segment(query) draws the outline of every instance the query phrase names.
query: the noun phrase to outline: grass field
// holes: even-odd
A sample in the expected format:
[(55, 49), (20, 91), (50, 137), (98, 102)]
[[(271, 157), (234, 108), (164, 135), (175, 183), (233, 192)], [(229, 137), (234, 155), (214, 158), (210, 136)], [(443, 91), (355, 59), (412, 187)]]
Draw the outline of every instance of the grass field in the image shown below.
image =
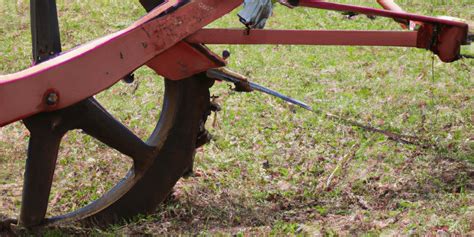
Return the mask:
[[(172, 197), (152, 215), (139, 217), (127, 225), (113, 226), (106, 230), (89, 229), (73, 226), (45, 230), (48, 235), (79, 234), (168, 234), (277, 235), (290, 234), (313, 235), (375, 235), (474, 234), (474, 60), (463, 60), (445, 65), (425, 50), (375, 47), (231, 46), (211, 46), (217, 53), (227, 48), (231, 53), (229, 67), (250, 77), (256, 82), (306, 102), (323, 113), (312, 113), (263, 94), (243, 94), (230, 91), (227, 84), (218, 83), (211, 89), (223, 110), (211, 117), (206, 126), (214, 136), (212, 142), (197, 151), (195, 162), (195, 175), (179, 182)], [(63, 142), (51, 198), (50, 215), (71, 211), (98, 197), (123, 177), (130, 165), (128, 159), (78, 131), (67, 135)], [(137, 1), (57, 0), (61, 24), (63, 48), (67, 49), (127, 26), (144, 14)], [(163, 91), (163, 80), (144, 67), (136, 72), (137, 80), (131, 85), (120, 83), (97, 96), (103, 105), (137, 134), (144, 138), (151, 132), (159, 114)], [(0, 216), (16, 217), (20, 209), (22, 178), (29, 134), (21, 123), (17, 122), (0, 129)], [(29, 4), (26, 0), (0, 0), (0, 73), (4, 75), (30, 66)], [(340, 13), (308, 9), (290, 10), (278, 5), (267, 28), (358, 29), (399, 29), (398, 25), (389, 19), (358, 17), (348, 21)], [(474, 1), (458, 1), (412, 0), (401, 3), (408, 11), (432, 15), (448, 15), (474, 21)], [(340, 123), (327, 117), (324, 113), (331, 113), (385, 130), (417, 137), (416, 141), (429, 146), (408, 145), (392, 141), (383, 135)], [(234, 13), (211, 25), (215, 27), (241, 27)], [(375, 1), (360, 1), (362, 5), (375, 6)], [(474, 46), (468, 46), (464, 52), (474, 54)]]

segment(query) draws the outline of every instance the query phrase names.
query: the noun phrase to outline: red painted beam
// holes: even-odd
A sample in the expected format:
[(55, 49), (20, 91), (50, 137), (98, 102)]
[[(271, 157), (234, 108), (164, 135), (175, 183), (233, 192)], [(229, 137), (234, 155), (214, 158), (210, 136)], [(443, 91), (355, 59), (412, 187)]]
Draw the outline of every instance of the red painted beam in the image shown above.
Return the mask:
[(293, 45), (328, 45), (351, 46), (380, 46), (403, 47), (415, 47), (430, 50), (437, 55), (444, 62), (452, 62), (460, 59), (460, 50), (461, 46), (465, 41), (467, 34), (462, 28), (451, 26), (446, 26), (442, 27), (435, 33), (435, 25), (426, 24), (421, 27), (419, 31), (348, 31), (326, 30), (251, 30), (251, 31), (236, 29), (202, 29), (185, 39), (191, 43), (216, 44), (270, 44)]
[(318, 0), (298, 0), (298, 6), (309, 7), (330, 10), (354, 12), (369, 15), (403, 19), (414, 21), (422, 23), (422, 25), (418, 39), (417, 47), (427, 49), (438, 55), (443, 62), (452, 62), (461, 58), (460, 52), (461, 50), (461, 45), (467, 44), (469, 27), (466, 23), (459, 21), (437, 18), (409, 13), (392, 11), (344, 4), (334, 3)]
[(247, 30), (233, 29), (202, 29), (185, 39), (188, 42), (193, 43), (216, 44), (270, 44), (293, 45), (339, 45), (352, 46), (356, 45), (365, 46), (417, 47), (417, 32), (407, 31), (345, 31), (323, 30), (251, 30), (249, 34)]
[[(0, 76), (0, 126), (32, 115), (40, 112), (61, 109), (81, 101), (106, 89), (114, 84), (126, 75), (165, 51), (186, 37), (241, 5), (242, 0), (193, 0), (169, 13), (165, 13), (182, 1), (176, 0), (168, 0), (131, 26), (126, 29), (91, 42), (48, 61), (23, 71), (8, 75)], [(58, 103), (53, 105), (46, 105), (45, 98), (50, 92), (56, 92), (59, 98)]]
[(378, 9), (360, 6), (328, 2), (320, 0), (298, 0), (298, 6), (315, 8), (329, 10), (341, 11), (348, 12), (352, 12), (369, 15), (403, 19), (421, 22), (423, 23), (438, 24), (453, 26), (464, 28), (469, 27), (466, 23), (433, 17), (414, 14), (412, 13), (399, 12), (381, 9)]

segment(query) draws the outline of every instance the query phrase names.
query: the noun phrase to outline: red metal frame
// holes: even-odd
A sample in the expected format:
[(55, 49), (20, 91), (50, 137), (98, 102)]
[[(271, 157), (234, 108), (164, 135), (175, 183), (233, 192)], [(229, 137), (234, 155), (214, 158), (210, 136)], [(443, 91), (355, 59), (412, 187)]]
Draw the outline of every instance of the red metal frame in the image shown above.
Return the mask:
[[(224, 66), (225, 62), (199, 44), (208, 43), (243, 44), (299, 44), (322, 45), (368, 45), (414, 47), (429, 49), (438, 55), (442, 61), (451, 62), (459, 59), (460, 46), (466, 43), (468, 28), (466, 23), (417, 15), (314, 0), (300, 0), (298, 6), (312, 7), (330, 10), (358, 12), (359, 13), (418, 21), (424, 24), (418, 32), (363, 31), (322, 31), (254, 30), (250, 31), (219, 29), (200, 29), (241, 5), (242, 0), (195, 0), (184, 3), (178, 0), (169, 0), (126, 29), (94, 41), (48, 61), (17, 73), (0, 76), (0, 126), (7, 124), (43, 111), (57, 110), (72, 105), (106, 89), (134, 70), (146, 64), (152, 68), (159, 74), (171, 79), (178, 80), (211, 68)], [(59, 97), (58, 102), (52, 105), (45, 104), (45, 96), (54, 91)]]
[(318, 0), (298, 0), (298, 6), (310, 7), (328, 10), (343, 11), (347, 11), (370, 15), (377, 16), (410, 20), (422, 23), (422, 26), (419, 31), (420, 34), (418, 38), (417, 47), (430, 50), (439, 56), (440, 59), (444, 62), (452, 62), (460, 59), (460, 46), (467, 43), (469, 27), (467, 23), (462, 22), (408, 13), (385, 10), (376, 9), (365, 7), (343, 4), (334, 3)]
[(359, 31), (315, 30), (252, 30), (250, 35), (247, 30), (235, 29), (203, 29), (185, 39), (186, 41), (192, 43), (217, 44), (270, 44), (293, 45), (329, 45), (352, 46), (358, 45), (361, 46), (382, 46), (405, 47), (417, 47), (418, 32), (402, 31)]
[[(177, 5), (181, 1), (175, 0), (169, 0), (126, 29), (100, 39), (96, 40), (48, 61), (23, 71), (8, 75), (0, 76), (0, 126), (29, 116), (40, 112), (61, 109), (76, 103), (106, 89), (134, 70), (140, 67), (191, 34), (236, 8), (241, 4), (241, 0), (197, 0), (189, 2), (170, 13), (161, 17), (157, 17)], [(53, 106), (44, 103), (44, 97), (52, 91), (58, 92), (60, 100)]]
[(440, 24), (450, 26), (454, 26), (464, 28), (468, 25), (462, 22), (454, 21), (427, 16), (420, 15), (409, 13), (378, 9), (360, 6), (344, 4), (335, 3), (318, 0), (299, 0), (297, 6), (315, 8), (329, 10), (349, 12), (353, 12), (363, 14), (375, 16), (379, 16), (391, 18), (396, 18), (409, 20), (432, 24)]

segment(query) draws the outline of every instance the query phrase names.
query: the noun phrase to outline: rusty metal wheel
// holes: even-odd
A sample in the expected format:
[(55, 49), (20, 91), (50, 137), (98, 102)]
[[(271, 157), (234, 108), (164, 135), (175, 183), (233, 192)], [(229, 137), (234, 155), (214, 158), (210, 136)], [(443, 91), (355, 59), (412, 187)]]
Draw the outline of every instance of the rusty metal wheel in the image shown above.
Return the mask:
[[(210, 112), (210, 102), (209, 89), (215, 80), (207, 78), (204, 73), (179, 81), (165, 80), (165, 90), (160, 118), (152, 134), (146, 141), (142, 140), (110, 114), (93, 97), (67, 108), (51, 112), (43, 113), (24, 119), (24, 123), (30, 132), (30, 137), (25, 171), (21, 210), (19, 224), (28, 227), (45, 224), (54, 224), (73, 221), (80, 221), (84, 223), (102, 225), (119, 221), (140, 214), (150, 213), (165, 199), (179, 179), (192, 168), (193, 159), (196, 147), (203, 144), (207, 134), (203, 125)], [(108, 192), (85, 207), (65, 215), (47, 218), (46, 213), (61, 140), (67, 132), (78, 129), (108, 146), (133, 159), (133, 166), (122, 180)], [(33, 47), (33, 55), (36, 63), (42, 63), (61, 51), (61, 46), (55, 0), (30, 0)], [(46, 103), (53, 105), (61, 98), (53, 91), (44, 98)], [(164, 1), (160, 0), (142, 0), (140, 1), (148, 10)]]
[[(197, 139), (203, 131), (203, 125), (210, 111), (209, 87), (214, 83), (204, 75), (197, 75), (181, 81), (165, 80), (165, 92), (160, 119), (150, 137), (145, 141), (141, 140), (105, 110), (95, 99), (91, 98), (65, 109), (48, 113), (39, 114), (24, 120), (25, 125), (31, 131), (24, 183), (20, 222), (23, 226), (79, 221), (90, 224), (102, 224), (114, 223), (138, 214), (144, 214), (152, 212), (168, 195), (177, 181), (192, 167), (194, 153), (197, 145), (203, 143)], [(81, 129), (87, 134), (133, 159), (133, 166), (124, 179), (99, 199), (76, 211), (57, 217), (45, 218), (60, 143), (63, 136), (69, 131), (76, 129)]]

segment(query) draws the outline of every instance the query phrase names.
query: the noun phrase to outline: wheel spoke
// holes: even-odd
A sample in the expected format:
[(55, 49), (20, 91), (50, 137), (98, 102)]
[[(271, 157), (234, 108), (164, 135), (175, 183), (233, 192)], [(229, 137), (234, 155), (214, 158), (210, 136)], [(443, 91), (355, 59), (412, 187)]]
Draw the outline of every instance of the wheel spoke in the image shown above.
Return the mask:
[(85, 102), (86, 114), (81, 117), (81, 123), (79, 126), (86, 133), (102, 142), (110, 147), (115, 149), (125, 155), (129, 156), (134, 160), (136, 168), (141, 170), (146, 168), (147, 164), (151, 162), (152, 155), (154, 147), (148, 145), (144, 142), (125, 126), (117, 120), (109, 113), (94, 99), (90, 98)]
[[(32, 226), (40, 224), (43, 220), (47, 210), (49, 197), (60, 143), (63, 136), (67, 130), (60, 128), (61, 121), (60, 117), (56, 117), (56, 113), (43, 113), (24, 120), (25, 124), (31, 133), (28, 149), (28, 153), (25, 170), (20, 219), (20, 223), (25, 226)], [(61, 52), (61, 46), (59, 28), (55, 0), (30, 0), (31, 27), (33, 59), (35, 63), (40, 63), (60, 52)]]
[[(20, 216), (20, 222), (26, 226), (30, 226), (40, 224), (44, 217), (47, 209), (50, 191), (54, 173), (60, 140), (61, 139), (53, 136), (32, 136), (30, 140), (30, 146), (25, 170), (21, 213)], [(46, 140), (49, 142), (41, 142)]]
[(131, 131), (117, 120), (109, 113), (94, 99), (90, 98), (82, 104), (83, 108), (79, 110), (83, 112), (80, 118), (80, 123), (78, 127), (88, 134), (125, 155), (131, 157), (134, 161), (134, 166), (120, 182), (113, 188), (97, 200), (78, 210), (67, 214), (50, 218), (45, 220), (45, 224), (56, 224), (80, 220), (91, 216), (107, 208), (118, 200), (137, 184), (137, 183), (144, 175), (149, 167), (153, 162), (153, 157), (154, 147), (148, 145), (139, 138)]
[[(152, 162), (154, 147), (148, 145), (106, 111), (95, 99), (90, 98), (69, 108), (54, 112), (40, 114), (24, 120), (25, 124), (31, 133), (25, 174), (22, 206), (20, 218), (21, 224), (28, 227), (44, 223), (54, 223), (79, 220), (86, 218), (106, 208), (118, 200), (134, 186), (144, 174)], [(60, 144), (62, 138), (66, 132), (80, 127), (87, 133), (122, 153), (131, 157), (134, 161), (134, 165), (125, 178), (118, 183), (115, 187), (100, 198), (83, 208), (71, 213), (46, 220), (44, 218), (47, 210), (49, 197)]]
[(25, 226), (31, 226), (39, 224), (43, 221), (47, 209), (49, 197), (60, 143), (65, 132), (60, 128), (53, 125), (55, 119), (50, 119), (50, 115), (43, 114), (24, 120), (25, 124), (31, 132), (31, 136), (29, 141), (28, 154), (26, 165), (22, 198), (22, 204), (20, 218), (20, 223)]

